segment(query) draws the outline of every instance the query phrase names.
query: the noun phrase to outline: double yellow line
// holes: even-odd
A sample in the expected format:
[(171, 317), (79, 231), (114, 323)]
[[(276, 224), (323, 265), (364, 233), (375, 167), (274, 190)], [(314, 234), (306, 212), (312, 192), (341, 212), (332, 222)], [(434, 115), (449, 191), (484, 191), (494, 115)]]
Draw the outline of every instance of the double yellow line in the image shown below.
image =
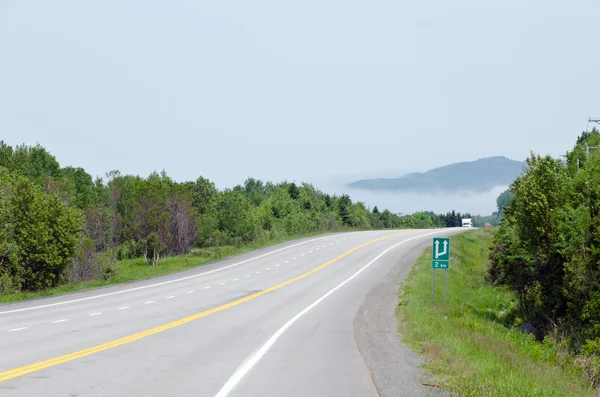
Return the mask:
[(337, 261), (355, 251), (364, 247), (380, 241), (401, 235), (403, 233), (399, 233), (373, 240), (355, 247), (311, 270), (298, 276), (261, 291), (237, 300), (178, 320), (144, 331), (89, 348), (17, 368), (0, 373), (0, 382), (4, 381), (77, 359), (106, 350), (138, 340), (143, 338), (187, 323), (241, 304), (249, 301), (305, 278)]

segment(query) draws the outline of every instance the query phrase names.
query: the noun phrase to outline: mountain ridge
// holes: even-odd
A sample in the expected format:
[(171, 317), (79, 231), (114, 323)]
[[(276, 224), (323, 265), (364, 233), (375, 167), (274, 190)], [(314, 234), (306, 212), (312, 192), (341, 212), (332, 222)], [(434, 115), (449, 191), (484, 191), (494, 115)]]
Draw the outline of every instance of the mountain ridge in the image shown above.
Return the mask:
[(395, 178), (379, 178), (363, 179), (347, 184), (349, 188), (373, 191), (398, 191), (424, 193), (467, 191), (478, 193), (488, 191), (497, 186), (508, 185), (522, 172), (525, 162), (513, 160), (503, 156), (492, 156), (470, 161), (459, 162), (434, 168), (424, 172), (411, 173)]

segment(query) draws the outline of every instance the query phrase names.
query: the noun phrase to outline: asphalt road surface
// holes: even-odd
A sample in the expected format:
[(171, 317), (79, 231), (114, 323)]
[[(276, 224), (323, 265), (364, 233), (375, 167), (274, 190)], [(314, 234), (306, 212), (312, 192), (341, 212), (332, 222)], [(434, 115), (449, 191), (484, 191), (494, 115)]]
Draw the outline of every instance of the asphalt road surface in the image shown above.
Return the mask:
[[(0, 306), (0, 396), (218, 396), (309, 396), (376, 396), (381, 394), (373, 380), (385, 375), (385, 369), (370, 368), (366, 363), (379, 355), (371, 350), (367, 362), (357, 344), (354, 320), (366, 297), (408, 252), (436, 236), (447, 236), (460, 231), (455, 229), (418, 230), (353, 232), (299, 240), (259, 250), (171, 276), (63, 296)], [(400, 391), (405, 385), (399, 384), (390, 386)]]

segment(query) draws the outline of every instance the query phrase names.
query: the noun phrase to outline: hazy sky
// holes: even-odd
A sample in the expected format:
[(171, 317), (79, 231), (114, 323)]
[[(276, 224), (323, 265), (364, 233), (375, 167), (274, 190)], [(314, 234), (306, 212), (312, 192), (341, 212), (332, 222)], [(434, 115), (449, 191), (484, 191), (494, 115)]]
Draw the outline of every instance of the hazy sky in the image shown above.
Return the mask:
[(82, 166), (95, 176), (112, 169), (143, 175), (163, 168), (178, 181), (207, 176), (223, 187), (241, 183), (248, 176), (277, 181), (284, 179), (302, 181), (353, 180), (362, 176), (389, 176), (492, 155), (524, 159), (531, 150), (558, 155), (570, 149), (590, 116), (600, 116), (600, 29), (600, 1), (578, 1), (349, 1), (163, 1), (156, 0), (50, 1), (0, 0), (0, 138), (11, 144), (39, 142), (57, 156), (62, 165)]

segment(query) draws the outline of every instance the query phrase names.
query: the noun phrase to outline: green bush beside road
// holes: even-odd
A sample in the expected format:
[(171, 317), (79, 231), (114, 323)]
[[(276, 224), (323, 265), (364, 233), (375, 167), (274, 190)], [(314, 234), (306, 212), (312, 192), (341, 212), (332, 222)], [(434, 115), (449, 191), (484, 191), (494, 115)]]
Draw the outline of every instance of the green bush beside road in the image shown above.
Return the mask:
[(540, 343), (531, 335), (524, 334), (504, 324), (519, 324), (519, 304), (514, 294), (505, 287), (492, 286), (487, 280), (489, 265), (489, 249), (492, 232), (484, 230), (474, 230), (451, 237), (451, 262), (448, 274), (448, 291), (447, 304), (443, 306), (443, 271), (438, 271), (436, 301), (432, 302), (431, 248), (420, 257), (400, 291), (400, 301), (397, 311), (400, 331), (405, 342), (424, 355), (426, 366), (439, 381), (439, 386), (453, 395), (468, 396), (544, 396), (595, 396), (600, 395), (589, 385), (580, 365), (575, 365), (558, 343), (549, 338)]

